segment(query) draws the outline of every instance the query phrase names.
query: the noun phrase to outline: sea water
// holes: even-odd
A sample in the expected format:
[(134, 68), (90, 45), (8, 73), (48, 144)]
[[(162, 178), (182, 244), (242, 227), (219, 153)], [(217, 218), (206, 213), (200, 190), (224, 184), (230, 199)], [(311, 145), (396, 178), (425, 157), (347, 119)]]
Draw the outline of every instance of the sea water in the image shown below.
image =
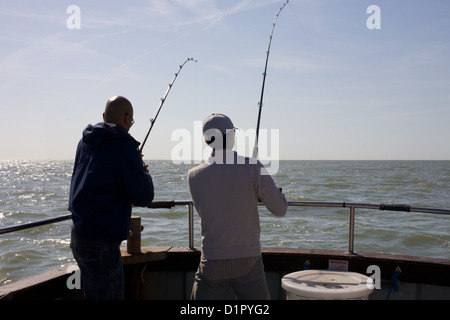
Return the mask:
[[(278, 171), (273, 177), (289, 201), (310, 201), (385, 204), (406, 204), (417, 207), (450, 209), (450, 161), (280, 161)], [(67, 206), (73, 161), (0, 161), (0, 228), (67, 215)], [(354, 251), (392, 253), (416, 256), (450, 259), (450, 215), (356, 209)], [(260, 210), (261, 230), (261, 242), (263, 247), (309, 248), (339, 250), (348, 250), (348, 234), (349, 208), (290, 207), (285, 217), (275, 217), (262, 206)], [(0, 285), (24, 278), (74, 262), (69, 246), (71, 220), (11, 233), (0, 235)], [(142, 246), (170, 246), (187, 247), (189, 243), (188, 210), (187, 206), (177, 206), (170, 209), (133, 208), (133, 214), (140, 216), (143, 227)], [(185, 175), (192, 164), (175, 164), (170, 161), (147, 161), (155, 186), (155, 200), (191, 200)], [(200, 247), (200, 220), (194, 211), (194, 246)]]

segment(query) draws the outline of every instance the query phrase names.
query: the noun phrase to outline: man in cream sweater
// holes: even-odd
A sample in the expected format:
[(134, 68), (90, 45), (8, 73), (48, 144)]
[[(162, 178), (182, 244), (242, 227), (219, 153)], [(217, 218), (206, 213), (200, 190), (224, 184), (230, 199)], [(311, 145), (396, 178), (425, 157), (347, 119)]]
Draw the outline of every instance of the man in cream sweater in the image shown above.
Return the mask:
[(191, 299), (226, 299), (229, 288), (233, 290), (238, 299), (255, 300), (270, 299), (265, 276), (261, 254), (260, 235), (260, 224), (258, 210), (258, 200), (264, 203), (268, 210), (276, 216), (285, 216), (287, 209), (287, 201), (262, 164), (255, 159), (242, 157), (232, 150), (235, 136), (234, 132), (235, 128), (231, 120), (223, 114), (213, 114), (206, 118), (203, 124), (203, 133), (206, 142), (213, 150), (210, 157), (207, 161), (192, 168), (188, 171), (188, 182), (192, 198), (197, 211), (201, 219), (202, 237), (202, 257), (195, 278)]

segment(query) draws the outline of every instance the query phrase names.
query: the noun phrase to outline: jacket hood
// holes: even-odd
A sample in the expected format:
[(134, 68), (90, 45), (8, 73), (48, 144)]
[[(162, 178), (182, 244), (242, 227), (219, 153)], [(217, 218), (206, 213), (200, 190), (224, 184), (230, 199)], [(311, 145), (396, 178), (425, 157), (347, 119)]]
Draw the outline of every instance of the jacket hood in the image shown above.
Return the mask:
[(101, 122), (95, 125), (90, 124), (84, 129), (83, 134), (83, 142), (92, 147), (97, 148), (118, 140), (126, 140), (130, 139), (133, 140), (137, 147), (140, 143), (135, 140), (131, 135), (127, 133), (121, 125), (106, 123)]

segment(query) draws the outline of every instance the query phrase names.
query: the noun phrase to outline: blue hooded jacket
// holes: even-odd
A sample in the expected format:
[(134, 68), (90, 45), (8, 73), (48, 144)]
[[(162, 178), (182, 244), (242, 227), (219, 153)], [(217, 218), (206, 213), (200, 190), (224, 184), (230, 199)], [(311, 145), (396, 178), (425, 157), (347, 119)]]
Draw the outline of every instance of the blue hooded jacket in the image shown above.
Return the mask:
[(119, 125), (104, 123), (99, 123), (94, 126), (90, 125), (83, 131), (83, 136), (78, 145), (70, 188), (69, 205), (69, 210), (72, 214), (73, 230), (76, 236), (81, 239), (108, 242), (119, 242), (128, 238), (132, 205), (139, 206), (148, 206), (154, 198), (154, 189), (151, 176), (145, 172), (138, 148), (139, 143)]

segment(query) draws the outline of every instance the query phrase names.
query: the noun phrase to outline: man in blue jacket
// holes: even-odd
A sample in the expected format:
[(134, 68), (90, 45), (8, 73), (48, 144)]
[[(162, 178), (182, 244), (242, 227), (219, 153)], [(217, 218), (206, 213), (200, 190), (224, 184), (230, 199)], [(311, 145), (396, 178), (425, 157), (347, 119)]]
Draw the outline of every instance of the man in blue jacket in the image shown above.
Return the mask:
[(72, 214), (73, 223), (71, 241), (71, 248), (81, 272), (86, 299), (123, 299), (123, 269), (120, 251), (120, 245), (122, 241), (128, 238), (132, 205), (139, 206), (147, 206), (153, 201), (154, 191), (152, 179), (138, 149), (139, 143), (128, 133), (134, 122), (132, 105), (127, 99), (121, 96), (115, 96), (108, 100), (103, 117), (104, 121), (95, 125), (88, 125), (78, 145), (70, 189), (69, 210)]

